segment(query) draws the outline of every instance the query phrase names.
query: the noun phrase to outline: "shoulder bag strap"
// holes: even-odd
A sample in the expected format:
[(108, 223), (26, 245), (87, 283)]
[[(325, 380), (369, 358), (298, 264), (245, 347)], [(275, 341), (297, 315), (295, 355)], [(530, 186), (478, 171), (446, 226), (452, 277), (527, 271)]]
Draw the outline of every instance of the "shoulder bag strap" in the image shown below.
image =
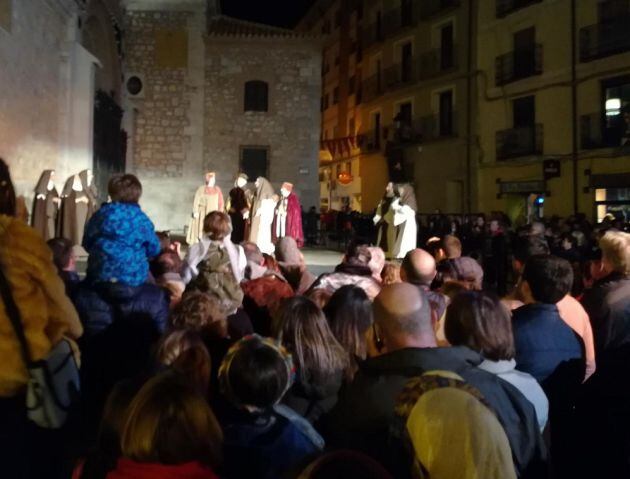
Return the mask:
[(12, 324), (19, 342), (22, 356), (26, 366), (29, 367), (31, 363), (29, 347), (25, 335), (21, 319), (21, 315), (12, 295), (10, 286), (2, 268), (0, 266), (0, 293), (8, 317)]

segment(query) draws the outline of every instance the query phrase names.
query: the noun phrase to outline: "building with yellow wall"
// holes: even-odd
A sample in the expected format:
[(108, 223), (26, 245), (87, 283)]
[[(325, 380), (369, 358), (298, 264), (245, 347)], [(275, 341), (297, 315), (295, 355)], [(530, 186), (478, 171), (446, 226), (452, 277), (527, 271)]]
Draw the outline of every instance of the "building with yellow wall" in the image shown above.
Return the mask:
[(606, 213), (630, 214), (630, 145), (630, 118), (630, 1), (600, 0), (498, 0), (479, 2), (477, 35), (479, 163), (478, 190), (479, 210), (487, 212), (494, 210), (506, 211), (513, 220), (524, 220), (536, 215), (569, 215), (577, 211), (585, 213), (592, 219), (601, 220)]
[(412, 183), (415, 187), (420, 211), (428, 212), (437, 208), (450, 212), (460, 212), (473, 208), (474, 166), (474, 134), (468, 127), (474, 105), (474, 78), (466, 73), (473, 63), (474, 47), (470, 34), (474, 12), (468, 1), (408, 0), (326, 0), (317, 2), (298, 27), (328, 35), (323, 61), (322, 142), (320, 173), (323, 205), (338, 209), (345, 204), (364, 212), (374, 210), (388, 181)]

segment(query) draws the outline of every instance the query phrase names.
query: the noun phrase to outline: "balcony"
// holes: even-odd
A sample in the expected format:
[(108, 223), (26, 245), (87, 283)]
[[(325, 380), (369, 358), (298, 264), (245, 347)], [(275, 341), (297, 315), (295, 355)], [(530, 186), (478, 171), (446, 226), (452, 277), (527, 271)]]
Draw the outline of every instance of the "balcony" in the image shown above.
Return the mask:
[(413, 3), (409, 3), (407, 6), (393, 9), (385, 13), (383, 17), (383, 32), (385, 37), (388, 38), (397, 34), (405, 29), (413, 27), (417, 25), (419, 20), (418, 9), (414, 7)]
[(626, 14), (608, 22), (596, 24), (580, 29), (579, 39), (580, 45), (580, 62), (588, 62), (597, 59), (621, 53), (630, 51), (630, 18), (630, 14)]
[(543, 128), (541, 124), (536, 124), (531, 126), (519, 127), (496, 132), (496, 157), (497, 161), (501, 161), (525, 156), (538, 155), (542, 155), (543, 145)]
[(457, 68), (457, 49), (454, 45), (452, 49), (434, 49), (422, 54), (419, 59), (419, 79), (423, 80), (436, 77), (450, 72)]
[(580, 116), (580, 137), (582, 149), (616, 148), (621, 147), (627, 126), (622, 115), (609, 116), (605, 116), (601, 112)]
[(419, 144), (449, 138), (457, 137), (457, 113), (453, 111), (442, 115), (437, 114), (421, 117), (416, 117), (410, 121), (402, 120), (397, 124), (395, 123), (391, 128), (393, 135), (393, 146), (401, 146)]
[(527, 7), (534, 4), (543, 2), (541, 0), (496, 0), (496, 18), (503, 18), (512, 13), (519, 10)]
[(379, 151), (383, 148), (386, 142), (384, 137), (386, 129), (381, 128), (365, 131), (361, 136), (361, 152), (365, 153), (369, 153)]
[(412, 61), (405, 63), (400, 63), (384, 70), (383, 77), (386, 90), (391, 91), (408, 86), (416, 82), (419, 78), (417, 64)]
[(496, 86), (502, 86), (523, 79), (537, 75), (542, 74), (542, 45), (536, 44), (528, 48), (518, 49), (497, 57), (495, 63), (495, 82)]
[(376, 22), (372, 24), (362, 28), (362, 38), (361, 44), (364, 50), (366, 50), (372, 46), (376, 44), (384, 41), (384, 34), (383, 30), (382, 23)]
[(381, 74), (376, 74), (364, 80), (363, 81), (361, 89), (362, 94), (360, 99), (364, 102), (369, 102), (377, 98), (384, 93), (384, 84), (383, 79)]
[(428, 20), (435, 16), (446, 12), (449, 10), (459, 7), (461, 2), (460, 0), (424, 0), (421, 4), (420, 11), (420, 15), (423, 20)]

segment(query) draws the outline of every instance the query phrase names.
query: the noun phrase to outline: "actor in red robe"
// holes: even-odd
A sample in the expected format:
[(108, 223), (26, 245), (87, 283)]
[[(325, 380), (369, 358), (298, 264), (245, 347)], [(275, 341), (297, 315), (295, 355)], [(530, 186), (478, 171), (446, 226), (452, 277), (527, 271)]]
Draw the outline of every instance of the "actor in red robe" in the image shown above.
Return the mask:
[(301, 205), (298, 196), (293, 191), (293, 185), (290, 183), (284, 183), (282, 188), (286, 188), (289, 192), (287, 200), (286, 232), (285, 236), (293, 237), (300, 248), (304, 246), (304, 237), (302, 223), (302, 214)]

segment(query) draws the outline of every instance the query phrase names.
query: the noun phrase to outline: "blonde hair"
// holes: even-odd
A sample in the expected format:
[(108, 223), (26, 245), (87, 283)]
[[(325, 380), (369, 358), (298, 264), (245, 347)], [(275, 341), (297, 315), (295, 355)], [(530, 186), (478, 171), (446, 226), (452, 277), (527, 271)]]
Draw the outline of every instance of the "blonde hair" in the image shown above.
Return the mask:
[(402, 282), (400, 275), (400, 271), (401, 267), (399, 263), (390, 262), (386, 262), (381, 273), (382, 282), (383, 286)]
[(602, 256), (603, 260), (608, 262), (612, 267), (614, 271), (622, 273), (626, 275), (630, 274), (630, 234), (618, 231), (608, 231), (600, 240), (599, 244), (602, 251)]
[(212, 411), (202, 396), (190, 386), (186, 379), (173, 372), (166, 372), (151, 379), (142, 387), (129, 406), (121, 439), (121, 447), (123, 456), (137, 462), (173, 465), (197, 461), (214, 468), (220, 465), (223, 436), (219, 425)]

